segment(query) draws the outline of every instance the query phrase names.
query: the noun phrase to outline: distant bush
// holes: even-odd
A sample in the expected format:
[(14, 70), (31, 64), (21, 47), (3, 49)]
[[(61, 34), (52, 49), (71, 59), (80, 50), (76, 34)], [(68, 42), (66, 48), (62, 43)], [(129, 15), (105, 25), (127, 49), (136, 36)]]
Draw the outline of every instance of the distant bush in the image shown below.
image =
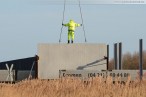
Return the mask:
[[(122, 63), (123, 67), (121, 68), (126, 69), (134, 69), (132, 70), (136, 69), (139, 69), (139, 54), (140, 53), (136, 52), (133, 54), (132, 54), (128, 52), (127, 53), (123, 55), (122, 59)], [(146, 51), (143, 51), (143, 69), (146, 69)], [(109, 63), (109, 69), (114, 69), (114, 59), (111, 59)]]

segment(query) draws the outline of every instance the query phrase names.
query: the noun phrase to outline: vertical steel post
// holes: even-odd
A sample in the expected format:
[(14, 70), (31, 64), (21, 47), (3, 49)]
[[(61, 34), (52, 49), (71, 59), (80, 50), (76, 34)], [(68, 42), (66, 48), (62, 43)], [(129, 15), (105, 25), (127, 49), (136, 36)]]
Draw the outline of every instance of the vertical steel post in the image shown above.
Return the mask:
[(140, 80), (142, 80), (143, 74), (143, 40), (141, 38), (139, 41), (139, 64), (140, 76)]
[(116, 71), (117, 68), (117, 43), (115, 43), (114, 46), (114, 65)]
[(107, 70), (109, 70), (109, 45), (107, 45), (107, 60), (106, 58), (107, 62)]
[(117, 43), (117, 70), (119, 70), (119, 43)]
[(35, 72), (35, 78), (38, 78), (38, 64), (39, 56), (37, 55), (35, 55), (35, 63), (36, 67), (35, 70), (36, 74)]
[(123, 69), (122, 68), (122, 43), (120, 41), (119, 46), (119, 70)]

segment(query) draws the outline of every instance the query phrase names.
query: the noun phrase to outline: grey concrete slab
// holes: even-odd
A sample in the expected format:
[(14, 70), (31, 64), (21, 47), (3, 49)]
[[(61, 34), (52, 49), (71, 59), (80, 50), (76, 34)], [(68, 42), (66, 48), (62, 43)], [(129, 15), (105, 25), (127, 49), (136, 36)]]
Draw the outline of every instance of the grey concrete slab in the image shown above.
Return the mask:
[[(39, 44), (38, 47), (38, 54), (39, 58), (38, 65), (38, 78), (43, 79), (54, 79), (59, 78), (59, 70), (66, 70), (70, 69), (75, 70), (106, 70), (107, 68), (107, 64), (106, 60), (101, 60), (105, 57), (103, 56), (107, 56), (107, 45), (105, 44), (87, 44), (79, 43), (77, 44)], [(100, 61), (102, 62), (99, 62)]]
[[(15, 81), (15, 71), (13, 69), (11, 73), (13, 75), (8, 76), (9, 74), (8, 70), (0, 70), (0, 81)], [(10, 76), (12, 76), (13, 80), (11, 80)], [(7, 77), (8, 77), (8, 78), (7, 79)]]
[[(25, 71), (27, 70), (23, 71), (17, 71), (17, 81), (19, 81), (24, 80), (29, 78), (30, 71)], [(35, 78), (35, 71), (32, 71), (31, 74), (32, 78)]]
[[(105, 81), (107, 77), (109, 76), (113, 77), (112, 78), (114, 82), (119, 76), (120, 80), (121, 81), (127, 81), (129, 76), (130, 76), (130, 80), (132, 81), (137, 80), (140, 78), (139, 74), (140, 74), (139, 70), (118, 70), (106, 71), (90, 70), (60, 70), (60, 78), (67, 77), (74, 77), (83, 79), (87, 79), (93, 77), (99, 77), (99, 76), (103, 78)], [(146, 77), (146, 70), (143, 70), (143, 78), (145, 81)]]

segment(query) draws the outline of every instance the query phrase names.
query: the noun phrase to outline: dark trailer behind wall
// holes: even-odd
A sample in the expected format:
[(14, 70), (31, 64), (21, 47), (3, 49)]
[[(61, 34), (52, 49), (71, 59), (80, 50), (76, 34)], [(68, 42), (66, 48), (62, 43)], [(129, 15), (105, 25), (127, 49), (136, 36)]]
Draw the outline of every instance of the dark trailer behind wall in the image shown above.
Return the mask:
[(27, 58), (12, 60), (10, 61), (0, 62), (0, 80), (1, 82), (6, 81), (15, 81), (13, 82), (23, 80), (29, 77), (30, 73), (31, 74), (31, 78), (37, 78), (37, 66), (38, 56), (36, 55), (37, 56)]

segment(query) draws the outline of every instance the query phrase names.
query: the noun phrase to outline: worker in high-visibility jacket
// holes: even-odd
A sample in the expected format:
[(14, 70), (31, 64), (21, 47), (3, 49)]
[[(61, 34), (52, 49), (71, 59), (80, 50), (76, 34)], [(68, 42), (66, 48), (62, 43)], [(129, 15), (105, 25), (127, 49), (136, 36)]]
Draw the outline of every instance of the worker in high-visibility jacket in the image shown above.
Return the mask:
[(77, 27), (82, 26), (82, 24), (78, 24), (76, 23), (72, 20), (70, 20), (70, 22), (66, 24), (61, 24), (64, 26), (68, 27), (68, 43), (70, 43), (70, 39), (72, 44), (74, 40), (74, 34), (76, 26)]

